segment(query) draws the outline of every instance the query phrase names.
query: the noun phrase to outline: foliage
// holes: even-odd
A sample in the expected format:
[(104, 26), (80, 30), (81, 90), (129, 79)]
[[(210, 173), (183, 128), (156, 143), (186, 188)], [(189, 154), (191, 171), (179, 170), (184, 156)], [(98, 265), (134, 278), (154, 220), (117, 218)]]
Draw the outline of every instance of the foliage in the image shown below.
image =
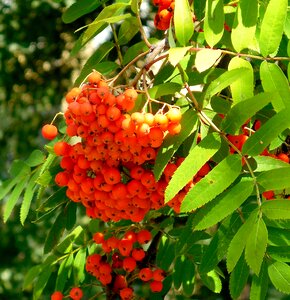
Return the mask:
[[(64, 122), (58, 113), (52, 121), (59, 128), (59, 134), (47, 144), (45, 153), (35, 149), (25, 161), (14, 161), (10, 169), (10, 178), (4, 181), (0, 189), (0, 198), (5, 200), (3, 218), (6, 223), (20, 198), (20, 223), (25, 224), (30, 214), (34, 214), (37, 221), (55, 219), (45, 237), (43, 261), (29, 270), (23, 284), (24, 290), (33, 290), (33, 299), (38, 299), (57, 290), (67, 295), (76, 287), (82, 288), (85, 299), (117, 298), (130, 299), (133, 287), (136, 299), (163, 299), (166, 295), (170, 299), (213, 297), (217, 293), (236, 300), (242, 294), (251, 299), (266, 299), (273, 285), (279, 295), (290, 294), (289, 237), (290, 202), (289, 131), (290, 126), (289, 55), (289, 23), (288, 4), (287, 0), (254, 1), (250, 0), (230, 1), (176, 1), (173, 8), (171, 1), (154, 0), (158, 10), (141, 1), (85, 1), (79, 0), (64, 11), (63, 22), (70, 23), (95, 10), (99, 12), (94, 21), (81, 28), (82, 33), (72, 49), (73, 54), (83, 51), (85, 45), (108, 27), (112, 33), (108, 41), (104, 41), (86, 62), (75, 84), (78, 88), (70, 90), (66, 97), (68, 107), (64, 114)], [(141, 248), (147, 253), (132, 270), (114, 264), (120, 257), (122, 265), (131, 253), (125, 251), (129, 246)], [(117, 155), (113, 160), (109, 140), (101, 134), (108, 133), (115, 139), (117, 132), (126, 133), (119, 144), (114, 140)], [(164, 272), (156, 280), (149, 276), (150, 285), (139, 275), (145, 267)], [(132, 193), (129, 184), (138, 181), (147, 190), (146, 203), (141, 201), (141, 188)], [(183, 114), (179, 124), (169, 116), (173, 107)], [(105, 279), (95, 270), (96, 266), (110, 269), (110, 273)], [(108, 107), (114, 107), (121, 111), (117, 118), (107, 114)], [(154, 115), (155, 123), (150, 125), (143, 120), (146, 113)], [(128, 92), (134, 100), (133, 106), (120, 101), (128, 96)], [(152, 139), (152, 128), (161, 132), (162, 139)], [(150, 26), (150, 18), (156, 26), (145, 31), (141, 21)], [(151, 148), (150, 157), (140, 155), (143, 148)], [(145, 243), (140, 240), (144, 230), (151, 235)], [(133, 127), (130, 136), (124, 124), (128, 119)], [(121, 197), (121, 189), (113, 193), (119, 183), (128, 193)], [(125, 286), (117, 285), (117, 278), (125, 275)], [(95, 183), (99, 175), (105, 179), (100, 187)], [(104, 107), (109, 121), (104, 119), (99, 107)], [(64, 167), (64, 158), (70, 159), (72, 167)], [(171, 131), (171, 124), (181, 126), (181, 130)], [(89, 107), (78, 108), (87, 101), (82, 98), (89, 98)], [(148, 8), (146, 20), (141, 20), (142, 12)], [(121, 153), (131, 151), (126, 162)], [(92, 167), (92, 160), (101, 163), (101, 167)], [(155, 116), (167, 117), (166, 125)], [(97, 121), (97, 129), (93, 132), (90, 126)], [(134, 172), (136, 168), (142, 173), (140, 177)], [(56, 150), (61, 144), (67, 150)], [(225, 288), (225, 277), (230, 282)]]

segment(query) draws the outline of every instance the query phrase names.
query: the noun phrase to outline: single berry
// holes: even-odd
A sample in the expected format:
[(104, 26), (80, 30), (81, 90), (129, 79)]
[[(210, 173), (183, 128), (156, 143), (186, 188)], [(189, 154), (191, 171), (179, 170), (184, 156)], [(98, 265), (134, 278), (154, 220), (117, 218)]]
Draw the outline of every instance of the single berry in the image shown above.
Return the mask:
[(69, 296), (72, 297), (70, 298), (74, 300), (78, 300), (82, 299), (83, 295), (83, 293), (81, 289), (77, 287), (73, 287), (70, 291)]
[(58, 132), (57, 127), (55, 125), (51, 124), (47, 124), (42, 127), (42, 135), (45, 139), (52, 140), (57, 136)]
[(63, 298), (63, 294), (59, 291), (55, 291), (51, 296), (51, 300), (62, 300)]

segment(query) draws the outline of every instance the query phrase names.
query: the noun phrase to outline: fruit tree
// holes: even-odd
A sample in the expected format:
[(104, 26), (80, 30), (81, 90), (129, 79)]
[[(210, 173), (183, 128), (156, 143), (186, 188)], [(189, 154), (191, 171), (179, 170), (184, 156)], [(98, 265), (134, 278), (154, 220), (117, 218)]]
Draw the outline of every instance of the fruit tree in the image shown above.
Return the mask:
[[(290, 165), (290, 94), (288, 78), (290, 74), (290, 17), (287, 0), (147, 0), (89, 1), (77, 0), (63, 12), (63, 23), (72, 23), (89, 13), (95, 13), (96, 19), (76, 30), (79, 37), (72, 50), (72, 56), (98, 44), (64, 97), (64, 107), (48, 124), (44, 124), (40, 130), (46, 142), (45, 148), (33, 150), (27, 160), (14, 160), (10, 170), (11, 177), (0, 185), (0, 198), (5, 200), (3, 218), (6, 223), (20, 199), (20, 222), (53, 222), (43, 241), (43, 262), (28, 270), (23, 285), (23, 290), (32, 290), (33, 299), (137, 299), (253, 299), (267, 299), (273, 290), (278, 298), (290, 293)], [(99, 38), (104, 31), (108, 33), (107, 37)]]

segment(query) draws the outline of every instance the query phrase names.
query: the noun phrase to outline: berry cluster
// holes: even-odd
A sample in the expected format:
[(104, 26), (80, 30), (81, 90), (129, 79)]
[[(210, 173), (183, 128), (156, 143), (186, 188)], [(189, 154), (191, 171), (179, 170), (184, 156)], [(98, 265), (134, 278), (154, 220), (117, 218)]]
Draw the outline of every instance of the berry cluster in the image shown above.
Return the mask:
[(157, 29), (162, 30), (166, 30), (169, 28), (171, 20), (173, 16), (175, 1), (173, 0), (153, 0), (154, 5), (158, 6), (158, 11), (155, 16), (154, 20), (154, 24)]
[(102, 255), (94, 253), (88, 256), (86, 262), (86, 271), (97, 279), (104, 287), (108, 287), (108, 289), (113, 296), (119, 295), (122, 300), (131, 300), (134, 296), (134, 290), (132, 286), (135, 280), (140, 280), (144, 282), (149, 282), (150, 288), (152, 292), (160, 292), (164, 286), (162, 282), (165, 277), (165, 271), (155, 267), (153, 268), (143, 267), (146, 259), (146, 253), (143, 248), (143, 245), (148, 244), (152, 238), (150, 231), (142, 229), (138, 231), (130, 230), (126, 232), (119, 238), (113, 235), (105, 238), (103, 232), (98, 232), (94, 234), (93, 238), (96, 244), (100, 244), (104, 254)]
[(64, 298), (70, 297), (70, 299), (75, 300), (81, 300), (83, 296), (83, 291), (78, 287), (73, 287), (70, 291), (68, 296), (66, 296), (61, 292), (59, 291), (55, 291), (51, 296), (51, 300), (62, 300)]
[(55, 176), (56, 185), (67, 187), (66, 195), (73, 201), (80, 202), (86, 207), (87, 215), (93, 218), (98, 218), (104, 221), (118, 221), (122, 219), (128, 219), (134, 222), (140, 222), (148, 211), (152, 209), (158, 209), (164, 205), (164, 191), (173, 173), (170, 162), (160, 180), (156, 182), (152, 171), (158, 150), (167, 134), (177, 135), (181, 129), (180, 121), (182, 116), (178, 107), (167, 105), (167, 111), (159, 111), (155, 114), (143, 112), (127, 113), (133, 108), (138, 95), (134, 89), (127, 89), (123, 92), (119, 93), (109, 87), (98, 72), (93, 72), (88, 76), (87, 81), (81, 88), (73, 88), (66, 96), (68, 107), (64, 114), (67, 127), (67, 136), (72, 137), (79, 137), (80, 141), (72, 145), (64, 141), (55, 142), (54, 149), (55, 153), (61, 157), (60, 166), (64, 169)]

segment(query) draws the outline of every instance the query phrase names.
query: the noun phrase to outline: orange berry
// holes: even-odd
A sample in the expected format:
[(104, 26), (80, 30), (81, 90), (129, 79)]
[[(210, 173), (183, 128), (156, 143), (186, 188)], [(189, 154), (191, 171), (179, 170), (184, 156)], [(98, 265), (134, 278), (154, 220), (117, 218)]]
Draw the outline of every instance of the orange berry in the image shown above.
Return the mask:
[(49, 124), (47, 124), (42, 127), (42, 135), (45, 139), (52, 140), (57, 136), (58, 132), (57, 127), (55, 125)]
[(130, 89), (126, 89), (124, 93), (125, 98), (130, 101), (135, 102), (137, 100), (138, 94), (136, 91), (137, 90), (132, 89), (128, 88)]
[(174, 135), (176, 135), (180, 133), (181, 131), (181, 124), (179, 123), (172, 123), (170, 124), (169, 124), (167, 129), (168, 129), (169, 134)]
[(68, 155), (68, 153), (70, 149), (70, 145), (67, 143), (63, 141), (59, 141), (54, 144), (54, 151), (57, 156), (63, 156)]
[(111, 121), (115, 121), (121, 116), (121, 112), (120, 109), (115, 106), (112, 106), (108, 108), (106, 112), (106, 117), (109, 118), (107, 119)]
[(98, 84), (100, 82), (101, 78), (101, 74), (99, 72), (95, 71), (91, 73), (90, 73), (87, 78), (88, 82), (92, 84)]
[(287, 154), (283, 153), (279, 153), (277, 156), (278, 159), (283, 161), (287, 163), (289, 163), (289, 158)]

